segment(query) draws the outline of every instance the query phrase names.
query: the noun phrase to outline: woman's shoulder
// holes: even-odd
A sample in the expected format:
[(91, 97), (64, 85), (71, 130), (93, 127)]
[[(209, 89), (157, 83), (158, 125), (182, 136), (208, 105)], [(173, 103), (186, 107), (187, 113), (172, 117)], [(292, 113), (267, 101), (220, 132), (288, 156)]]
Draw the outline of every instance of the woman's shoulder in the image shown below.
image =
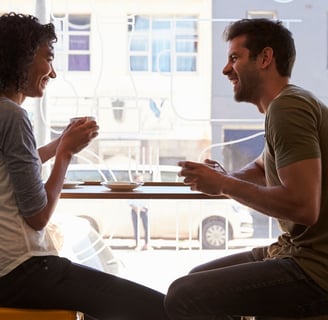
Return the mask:
[(0, 97), (0, 120), (1, 122), (8, 121), (12, 122), (13, 121), (27, 117), (27, 113), (25, 109), (24, 109), (19, 105), (13, 101), (7, 98), (4, 98)]

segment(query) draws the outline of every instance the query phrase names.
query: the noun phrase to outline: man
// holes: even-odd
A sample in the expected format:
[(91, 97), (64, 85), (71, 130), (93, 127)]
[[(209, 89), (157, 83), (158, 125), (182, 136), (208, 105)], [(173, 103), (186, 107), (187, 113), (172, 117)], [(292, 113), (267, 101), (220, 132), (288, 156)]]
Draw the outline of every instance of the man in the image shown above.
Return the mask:
[[(132, 199), (128, 202), (131, 208), (131, 216), (133, 225), (135, 242), (136, 244), (135, 250), (137, 251), (142, 250), (148, 250), (152, 247), (149, 246), (149, 237), (148, 214), (148, 207), (146, 202), (142, 199)], [(143, 246), (141, 246), (140, 241), (140, 218), (141, 220), (143, 225), (144, 231), (144, 242)]]
[[(148, 250), (153, 249), (149, 245), (150, 236), (149, 233), (148, 204), (146, 200), (140, 199), (132, 199), (128, 201), (131, 208), (131, 215), (133, 226), (134, 232), (134, 236), (136, 244), (135, 251), (143, 250)], [(140, 244), (140, 218), (143, 224), (144, 232), (144, 244), (142, 247)], [(137, 173), (134, 178), (135, 183), (143, 183), (143, 176), (141, 173)]]
[(176, 280), (170, 287), (165, 302), (169, 315), (173, 319), (240, 319), (240, 316), (257, 316), (264, 319), (275, 317), (281, 319), (309, 317), (328, 315), (328, 171), (328, 108), (310, 92), (288, 83), (296, 55), (292, 35), (280, 22), (263, 19), (244, 19), (231, 24), (225, 31), (225, 38), (228, 43), (228, 61), (222, 72), (232, 83), (236, 101), (243, 101), (253, 103), (260, 112), (265, 114), (265, 150), (260, 157), (237, 172), (227, 173), (217, 161), (207, 160), (203, 164), (183, 160), (178, 164), (182, 167), (180, 174), (192, 190), (198, 190), (210, 195), (222, 195), (236, 200), (264, 214), (278, 219), (282, 232), (276, 242), (267, 247), (255, 249), (216, 260), (194, 268), (189, 275)]

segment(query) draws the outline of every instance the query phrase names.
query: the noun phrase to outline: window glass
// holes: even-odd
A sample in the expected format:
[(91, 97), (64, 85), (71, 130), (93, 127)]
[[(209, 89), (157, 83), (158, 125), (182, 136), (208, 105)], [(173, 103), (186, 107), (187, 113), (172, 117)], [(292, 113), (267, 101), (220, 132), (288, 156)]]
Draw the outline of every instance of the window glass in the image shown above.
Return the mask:
[(171, 54), (170, 55), (171, 49), (170, 47), (171, 45), (170, 41), (165, 41), (163, 38), (162, 40), (155, 41), (157, 40), (152, 41), (152, 71), (157, 72), (170, 72), (171, 70), (170, 60)]
[[(197, 21), (196, 17), (179, 17), (171, 16), (167, 17), (145, 16), (135, 16), (134, 19), (130, 18), (128, 20), (129, 22), (128, 29), (130, 33), (130, 70), (133, 71), (172, 72), (196, 72), (196, 59), (198, 35), (197, 32)], [(139, 56), (135, 56), (135, 52), (139, 52)], [(148, 64), (151, 60), (151, 65)]]
[(148, 57), (138, 56), (132, 56), (131, 54), (130, 59), (130, 64), (131, 70), (138, 71), (147, 71), (148, 69)]
[(135, 38), (131, 40), (130, 45), (132, 51), (147, 51), (148, 49), (148, 41), (144, 39), (141, 39)]
[(60, 70), (65, 71), (90, 71), (90, 25), (91, 21), (90, 14), (63, 14), (53, 13), (51, 21), (55, 24), (58, 37), (58, 43), (56, 43), (56, 53), (59, 57), (58, 61), (55, 62), (56, 67)]
[(89, 36), (77, 35), (76, 36), (72, 35), (70, 38), (69, 49), (72, 50), (89, 50)]
[(149, 30), (150, 22), (149, 18), (145, 16), (141, 16), (137, 15), (139, 16), (134, 16), (135, 28), (135, 30), (142, 30), (147, 31)]
[(76, 55), (70, 54), (68, 58), (70, 59), (68, 60), (69, 66), (69, 70), (72, 71), (86, 71), (90, 70), (90, 56), (88, 55), (82, 55), (84, 54)]
[[(39, 101), (27, 99), (23, 102), (34, 125), (38, 146), (61, 134), (72, 116), (95, 115), (100, 128), (99, 136), (85, 149), (74, 157), (66, 179), (77, 181), (132, 180), (136, 172), (142, 172), (145, 182), (160, 183), (179, 182), (177, 161), (184, 160), (203, 161), (208, 158), (220, 161), (227, 170), (238, 170), (261, 154), (264, 143), (264, 117), (252, 104), (235, 102), (232, 84), (221, 72), (227, 61), (227, 45), (221, 36), (227, 24), (238, 19), (263, 17), (280, 20), (294, 34), (297, 56), (291, 82), (312, 91), (328, 105), (327, 50), (328, 1), (307, 0), (303, 1), (187, 0), (183, 1), (165, 0), (102, 1), (98, 0), (12, 0), (1, 2), (1, 10), (5, 12), (18, 11), (33, 14), (39, 11), (41, 19), (55, 23), (58, 40), (55, 46), (55, 67), (57, 78), (49, 81), (45, 96)], [(276, 221), (227, 199), (206, 201), (149, 201), (152, 244), (157, 248), (219, 249), (238, 250), (268, 243), (279, 233)], [(68, 203), (60, 201), (58, 211), (75, 215), (87, 214), (92, 223), (99, 223), (99, 230), (111, 246), (121, 248), (124, 234), (130, 250), (134, 244), (129, 204), (125, 201), (93, 201), (86, 203), (75, 199)], [(195, 262), (182, 271), (184, 275), (206, 255), (193, 259), (185, 259)], [(148, 265), (153, 268), (153, 258), (150, 263), (141, 262), (144, 277), (149, 277), (150, 273), (144, 272), (144, 267)], [(229, 250), (214, 250), (213, 256), (227, 254)], [(44, 178), (48, 176), (50, 167), (44, 166)], [(315, 62), (311, 58), (315, 51)]]

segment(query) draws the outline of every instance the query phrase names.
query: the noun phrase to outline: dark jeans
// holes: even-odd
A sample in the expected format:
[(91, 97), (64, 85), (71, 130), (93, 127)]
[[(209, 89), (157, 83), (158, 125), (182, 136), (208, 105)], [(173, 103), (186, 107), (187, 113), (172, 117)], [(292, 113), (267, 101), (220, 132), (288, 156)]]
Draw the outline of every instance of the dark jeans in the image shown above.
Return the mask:
[(283, 319), (290, 317), (300, 318), (321, 315), (328, 315), (328, 293), (313, 282), (298, 266), (291, 258), (257, 261), (251, 252), (244, 252), (219, 259), (193, 269), (190, 274), (174, 281), (169, 288), (165, 301), (165, 305), (170, 318), (176, 320), (203, 320), (207, 319), (216, 320), (240, 319), (240, 316), (261, 316), (257, 319), (268, 319), (272, 317)]
[(124, 279), (79, 265), (75, 264), (64, 258), (52, 256), (45, 257), (34, 257), (28, 260), (7, 275), (0, 278), (0, 306), (7, 307), (58, 309), (78, 310), (88, 315), (85, 319), (112, 320), (136, 320), (155, 319), (168, 320), (163, 306), (164, 295), (156, 291)]
[[(144, 238), (145, 244), (148, 244), (149, 240), (148, 218), (148, 209), (146, 208), (144, 208), (140, 210), (140, 217), (143, 225), (144, 231)], [(139, 227), (138, 214), (136, 211), (137, 210), (132, 209), (131, 211), (131, 215), (133, 224), (135, 240), (136, 240), (136, 245), (139, 246), (140, 237), (140, 231)]]

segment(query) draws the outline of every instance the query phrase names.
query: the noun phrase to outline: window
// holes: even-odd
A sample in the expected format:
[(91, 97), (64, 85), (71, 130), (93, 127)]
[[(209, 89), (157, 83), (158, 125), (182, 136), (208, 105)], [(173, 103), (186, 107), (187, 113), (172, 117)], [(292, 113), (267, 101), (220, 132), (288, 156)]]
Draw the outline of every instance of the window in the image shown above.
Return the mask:
[(237, 170), (242, 167), (256, 158), (262, 153), (264, 146), (264, 133), (262, 130), (250, 129), (232, 129), (224, 128), (224, 142), (233, 142), (230, 144), (226, 144), (222, 151), (224, 167), (229, 171)]
[[(292, 31), (297, 49), (297, 56), (291, 82), (310, 90), (328, 105), (327, 51), (328, 17), (328, 1), (305, 1), (277, 0), (273, 1), (217, 0), (211, 1), (197, 0), (171, 1), (163, 0), (104, 1), (98, 0), (13, 0), (0, 2), (2, 12), (19, 11), (35, 14), (37, 5), (43, 4), (56, 26), (58, 41), (55, 48), (54, 64), (58, 78), (50, 81), (40, 108), (35, 108), (35, 99), (23, 103), (33, 121), (39, 145), (48, 142), (48, 130), (55, 130), (53, 138), (67, 126), (70, 116), (95, 115), (100, 128), (99, 136), (84, 150), (75, 156), (66, 176), (68, 180), (98, 181), (104, 179), (98, 168), (108, 180), (112, 179), (111, 169), (118, 181), (130, 179), (128, 168), (143, 173), (145, 181), (174, 183), (177, 179), (176, 164), (179, 160), (203, 161), (206, 157), (222, 162), (227, 170), (237, 170), (259, 155), (263, 147), (264, 118), (252, 104), (234, 102), (231, 82), (221, 75), (227, 60), (227, 47), (222, 38), (223, 29), (231, 22), (245, 17), (279, 19)], [(226, 200), (185, 201), (149, 200), (151, 244), (155, 249), (151, 254), (130, 254), (134, 244), (130, 208), (126, 200), (77, 200), (61, 199), (56, 213), (83, 215), (103, 222), (99, 226), (108, 226), (106, 241), (124, 263), (124, 274), (135, 280), (165, 292), (170, 282), (196, 265), (218, 256), (229, 254), (229, 250), (199, 252), (203, 241), (189, 232), (200, 227), (200, 217), (228, 212), (226, 221), (210, 219), (212, 225), (205, 223), (206, 229), (219, 235), (226, 248), (239, 250), (269, 243), (280, 233), (274, 220), (251, 210), (236, 210), (234, 205), (223, 209)], [(161, 271), (164, 264), (166, 277), (150, 276), (156, 268)], [(161, 230), (155, 235), (156, 226), (172, 228), (173, 233)], [(116, 237), (122, 224), (126, 229), (122, 230), (127, 239)], [(178, 255), (172, 247), (186, 249)], [(310, 58), (314, 51), (316, 55), (314, 64)], [(82, 171), (80, 165), (91, 169)], [(132, 234), (127, 238), (126, 228)]]
[(68, 14), (64, 15), (58, 14), (53, 14), (52, 21), (55, 25), (58, 38), (58, 42), (56, 45), (56, 66), (58, 70), (65, 71), (90, 71), (90, 34), (91, 30), (90, 23), (90, 14)]
[(196, 17), (158, 17), (138, 16), (130, 16), (128, 20), (129, 42), (129, 47), (130, 71), (137, 71), (164, 72), (195, 72), (197, 68), (196, 62), (198, 37), (197, 30), (197, 22)]

